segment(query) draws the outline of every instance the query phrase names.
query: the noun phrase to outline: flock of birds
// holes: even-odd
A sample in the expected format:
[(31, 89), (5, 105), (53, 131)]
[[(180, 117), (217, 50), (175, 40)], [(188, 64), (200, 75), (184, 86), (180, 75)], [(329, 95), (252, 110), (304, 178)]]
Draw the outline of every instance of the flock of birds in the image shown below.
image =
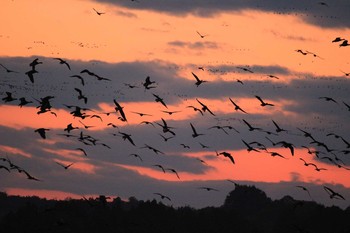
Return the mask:
[[(337, 138), (342, 145), (340, 148), (332, 148), (304, 128), (285, 129), (275, 120), (271, 120), (273, 130), (256, 125), (244, 117), (250, 115), (249, 111), (240, 105), (230, 97), (226, 100), (232, 105), (232, 113), (242, 117), (238, 126), (216, 124), (205, 130), (218, 129), (225, 135), (230, 136), (231, 129), (237, 135), (241, 134), (242, 129), (247, 132), (255, 132), (259, 134), (259, 138), (264, 137), (264, 142), (258, 141), (250, 141), (245, 138), (240, 138), (241, 144), (248, 152), (265, 153), (273, 157), (279, 157), (283, 159), (295, 156), (296, 149), (303, 148), (318, 161), (333, 165), (341, 169), (350, 170), (340, 156), (350, 154), (350, 142), (343, 136), (330, 132), (325, 136)], [(85, 123), (86, 119), (96, 118), (107, 127), (118, 131), (111, 134), (127, 142), (137, 150), (142, 149), (147, 149), (156, 154), (167, 154), (155, 146), (145, 143), (141, 146), (135, 142), (133, 135), (123, 131), (128, 125), (129, 114), (135, 114), (142, 118), (155, 116), (145, 112), (127, 111), (127, 103), (123, 103), (116, 98), (106, 101), (114, 105), (110, 112), (100, 112), (88, 107), (90, 98), (89, 93), (85, 93), (83, 87), (86, 87), (86, 78), (92, 78), (98, 82), (104, 82), (113, 85), (114, 79), (104, 77), (88, 69), (83, 69), (77, 74), (72, 74), (68, 77), (79, 81), (79, 87), (72, 87), (76, 94), (72, 97), (81, 104), (77, 105), (73, 104), (62, 104), (72, 117), (72, 121), (77, 119), (81, 126), (74, 125), (70, 122), (58, 135), (74, 141), (81, 146), (74, 149), (81, 152), (83, 156), (88, 157), (89, 153), (87, 148), (94, 146), (102, 146), (108, 149), (114, 148), (88, 132), (93, 126)], [(155, 92), (159, 87), (159, 82), (154, 80), (149, 76), (145, 76), (138, 84), (122, 83), (127, 89), (141, 89), (147, 95), (153, 96), (155, 102), (160, 104), (162, 114), (169, 116), (190, 109), (199, 114), (206, 122), (219, 115), (202, 99), (198, 98), (184, 109), (178, 109), (172, 112), (164, 96)], [(16, 104), (21, 108), (35, 105), (38, 114), (51, 114), (59, 118), (52, 103), (56, 96), (50, 95), (31, 99), (27, 96), (16, 96), (17, 93), (6, 90), (3, 94), (2, 100), (4, 104)], [(154, 137), (159, 134), (165, 143), (172, 142), (178, 135), (177, 128), (170, 126), (169, 121), (160, 116), (157, 120), (147, 121), (142, 119), (138, 124), (149, 125), (157, 129), (157, 134), (149, 136)], [(6, 154), (0, 157), (0, 169), (10, 173), (14, 171), (25, 175), (27, 179), (40, 182), (45, 181), (34, 176), (26, 169), (14, 163)], [(46, 63), (36, 58), (28, 64), (30, 69), (24, 73), (34, 88), (40, 67)], [(206, 67), (200, 66), (197, 71), (191, 71), (194, 88), (204, 88), (212, 81), (200, 79), (199, 71), (204, 72)], [(188, 127), (193, 139), (200, 138), (206, 134), (203, 128), (198, 128), (197, 122), (189, 122)], [(235, 156), (230, 151), (213, 149), (215, 157), (222, 157), (235, 166), (236, 162)], [(150, 165), (153, 169), (158, 169), (163, 173), (172, 172), (181, 182), (181, 172), (174, 168), (165, 166), (159, 163)], [(259, 95), (252, 96), (262, 108), (276, 108), (275, 104)], [(311, 167), (318, 172), (328, 170), (300, 156), (301, 166)], [(330, 96), (319, 96), (319, 100), (343, 105), (350, 112), (350, 104), (344, 100), (340, 103)], [(287, 139), (281, 141), (280, 137), (292, 135), (307, 139), (303, 145), (297, 145)], [(343, 195), (327, 186), (322, 186), (331, 199), (346, 199)], [(51, 129), (43, 127), (35, 129), (33, 133), (37, 133), (44, 141)], [(64, 170), (70, 170), (77, 162), (64, 162), (53, 161)], [(331, 43), (339, 43), (339, 47), (346, 47), (350, 45), (347, 39), (337, 36)], [(61, 58), (52, 58), (71, 72), (72, 68), (69, 62)], [(324, 59), (311, 51), (297, 49), (296, 52), (305, 56), (310, 55), (316, 58)], [(0, 65), (7, 74), (23, 74), (19, 71), (10, 69), (5, 63)], [(247, 67), (236, 66), (236, 68), (245, 74), (254, 74), (254, 70)], [(116, 115), (115, 122), (104, 123), (104, 116)], [(143, 163), (144, 160), (140, 153), (136, 152), (128, 154)], [(289, 156), (273, 150), (273, 148), (287, 148)], [(196, 188), (208, 191), (219, 191), (218, 188), (202, 186)], [(191, 149), (190, 141), (177, 144), (184, 149)], [(308, 193), (309, 197), (313, 200), (307, 187), (299, 185), (295, 187)], [(161, 198), (171, 201), (170, 197), (159, 192), (153, 193)], [(202, 166), (209, 166), (204, 158), (197, 158)], [(266, 78), (278, 80), (281, 78), (271, 74), (266, 74)], [(212, 147), (198, 141), (202, 149), (212, 149)], [(209, 35), (196, 31), (200, 38), (203, 39)], [(97, 15), (101, 16), (106, 13), (93, 9)], [(236, 79), (238, 85), (244, 85), (244, 80)], [(350, 74), (342, 71), (346, 77)], [(227, 181), (238, 184), (231, 180)]]

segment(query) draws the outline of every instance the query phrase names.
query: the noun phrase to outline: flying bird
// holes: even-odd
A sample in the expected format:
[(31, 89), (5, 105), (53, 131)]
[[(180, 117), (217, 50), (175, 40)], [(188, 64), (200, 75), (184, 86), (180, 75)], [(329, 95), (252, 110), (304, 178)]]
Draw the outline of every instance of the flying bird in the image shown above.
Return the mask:
[(340, 37), (336, 37), (333, 41), (332, 39), (332, 43), (340, 42), (346, 40)]
[(144, 83), (143, 82), (143, 87), (144, 85), (145, 89), (157, 88), (154, 86), (150, 86), (153, 84), (155, 84), (155, 81), (151, 81), (150, 78), (150, 76), (147, 76)]
[(25, 73), (29, 78), (32, 83), (34, 83), (34, 74), (39, 72), (34, 69), (33, 69), (29, 71), (28, 71)]
[(97, 11), (94, 7), (93, 9), (96, 13), (96, 14), (100, 16), (100, 15), (105, 14), (105, 12), (101, 12)]
[(237, 67), (237, 68), (250, 73), (255, 73), (253, 71), (245, 67)]
[(140, 155), (133, 153), (134, 154), (129, 154), (129, 156), (135, 156), (133, 157), (138, 158), (142, 163), (143, 161)]
[(172, 172), (176, 175), (179, 180), (180, 178), (177, 171), (174, 169), (170, 168), (166, 168), (164, 169)]
[(247, 149), (248, 152), (252, 151), (259, 152), (260, 152), (260, 151), (256, 149), (251, 146), (245, 141), (242, 139), (240, 140), (246, 145)]
[(345, 200), (344, 196), (337, 192), (336, 192), (330, 188), (326, 186), (323, 186), (325, 190), (329, 195), (331, 199), (341, 199)]
[(127, 140), (134, 146), (136, 146), (133, 140), (132, 139), (130, 134), (122, 133), (124, 132), (119, 132), (120, 136), (121, 134), (124, 141)]
[(17, 71), (11, 70), (6, 67), (2, 64), (0, 64), (0, 66), (4, 68), (7, 73), (19, 73)]
[(74, 164), (75, 163), (72, 163), (65, 165), (61, 163), (57, 162), (55, 162), (66, 170)]
[(260, 131), (263, 129), (255, 127), (251, 126), (252, 125), (245, 120), (243, 119), (241, 120), (248, 126), (249, 130), (250, 131), (252, 131), (256, 130)]
[(20, 100), (20, 102), (18, 106), (22, 107), (21, 108), (25, 105), (29, 104), (30, 103), (34, 103), (32, 101), (28, 101), (24, 98), (26, 97), (22, 97), (18, 100)]
[(340, 47), (345, 47), (350, 45), (348, 42), (348, 40), (344, 40), (339, 46)]
[(6, 92), (6, 96), (1, 99), (5, 102), (11, 102), (15, 100), (17, 100), (17, 99), (12, 97), (12, 93), (10, 92)]
[(283, 132), (289, 132), (287, 130), (280, 128), (278, 124), (273, 120), (272, 121), (276, 128), (276, 131), (277, 133), (285, 131)]
[(205, 134), (198, 134), (195, 128), (191, 122), (190, 124), (193, 134), (192, 132), (192, 135), (193, 138), (200, 136)]
[(168, 108), (163, 99), (157, 95), (152, 93), (153, 95), (156, 99), (155, 100), (156, 102), (160, 102), (161, 104), (167, 108)]
[(206, 35), (201, 34), (200, 32), (196, 31), (198, 35), (202, 38), (204, 38), (209, 35), (206, 34)]
[(196, 83), (195, 84), (197, 87), (201, 84), (208, 81), (204, 80), (200, 80), (196, 74), (192, 72), (192, 74), (196, 80)]
[(262, 103), (260, 105), (264, 107), (265, 106), (274, 106), (274, 105), (270, 103), (264, 102), (260, 96), (255, 95), (255, 97)]
[(224, 151), (217, 154), (218, 155), (222, 155), (227, 158), (229, 158), (232, 163), (235, 164), (235, 162), (233, 156), (228, 152)]
[(87, 97), (82, 94), (82, 90), (81, 90), (78, 88), (74, 88), (74, 90), (78, 92), (79, 95), (78, 96), (79, 101), (81, 99), (83, 99), (85, 104), (87, 104), (87, 99), (88, 101)]
[(197, 102), (202, 106), (202, 111), (204, 112), (208, 111), (211, 115), (215, 116), (215, 114), (204, 104), (196, 98)]
[(61, 64), (62, 64), (67, 66), (69, 70), (71, 70), (70, 66), (67, 61), (64, 60), (60, 58), (52, 58), (58, 60), (60, 65)]
[(82, 148), (76, 148), (76, 150), (78, 150), (82, 152), (83, 152), (83, 153), (86, 157), (87, 155), (86, 151)]
[(245, 111), (239, 106), (230, 98), (229, 97), (230, 102), (235, 106), (235, 110), (238, 111), (238, 110), (242, 112), (247, 114), (247, 112)]
[(81, 82), (81, 83), (84, 87), (85, 83), (85, 82), (82, 76), (78, 75), (71, 75), (70, 77), (78, 78)]
[(165, 172), (165, 170), (163, 166), (159, 164), (156, 164), (151, 166), (159, 167), (163, 172), (164, 174)]
[(43, 128), (39, 128), (33, 131), (38, 133), (40, 133), (38, 134), (42, 137), (40, 138), (46, 139), (46, 131), (49, 131), (51, 129)]
[(219, 190), (214, 188), (208, 187), (200, 187), (197, 189), (202, 189), (208, 191), (219, 191)]
[(193, 106), (187, 106), (187, 108), (191, 108), (195, 111), (201, 112), (200, 113), (202, 116), (203, 114), (202, 110)]
[(115, 105), (116, 105), (115, 110), (117, 113), (119, 112), (123, 121), (127, 121), (126, 116), (123, 110), (123, 106), (122, 108), (121, 106), (115, 99), (113, 100)]
[(297, 185), (296, 187), (301, 189), (308, 193), (309, 196), (312, 201), (313, 199), (309, 191), (305, 186)]
[(160, 193), (153, 193), (156, 195), (160, 196), (161, 199), (166, 199), (170, 201), (172, 200), (167, 196), (164, 195)]

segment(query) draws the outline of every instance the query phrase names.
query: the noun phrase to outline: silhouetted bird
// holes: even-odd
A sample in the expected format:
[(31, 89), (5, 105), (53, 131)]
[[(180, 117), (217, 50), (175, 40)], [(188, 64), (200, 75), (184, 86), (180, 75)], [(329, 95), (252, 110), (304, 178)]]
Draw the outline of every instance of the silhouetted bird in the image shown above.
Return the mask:
[(262, 103), (260, 105), (264, 107), (265, 106), (274, 106), (274, 105), (263, 101), (262, 98), (256, 95), (255, 97)]
[(15, 100), (17, 100), (17, 98), (13, 98), (12, 95), (12, 93), (10, 92), (6, 92), (6, 96), (1, 99), (6, 103), (7, 102), (11, 102)]
[(105, 12), (101, 12), (97, 11), (94, 7), (93, 9), (96, 13), (96, 14), (100, 16), (100, 15), (105, 14)]
[(30, 103), (34, 103), (32, 101), (28, 101), (24, 98), (26, 97), (22, 97), (19, 99), (20, 101), (19, 105), (22, 109), (23, 106), (29, 104)]
[(151, 81), (150, 78), (150, 76), (147, 76), (144, 83), (143, 82), (143, 87), (144, 85), (145, 89), (148, 89), (155, 88), (155, 86), (150, 86), (153, 84), (155, 84), (155, 81)]
[(224, 151), (217, 154), (218, 155), (222, 155), (227, 158), (229, 158), (232, 163), (235, 164), (235, 162), (233, 156), (228, 152)]
[(156, 102), (160, 102), (161, 104), (167, 108), (168, 108), (163, 99), (157, 95), (155, 94), (152, 95), (156, 98), (155, 100)]
[(122, 120), (127, 121), (126, 116), (123, 110), (123, 106), (122, 108), (121, 105), (115, 100), (113, 100), (115, 105), (116, 105), (115, 110), (117, 113), (119, 112), (122, 118)]
[(350, 45), (348, 42), (348, 40), (344, 40), (339, 46), (340, 47), (345, 47)]
[(206, 35), (201, 34), (200, 32), (196, 31), (198, 35), (202, 38), (204, 38), (209, 35), (206, 34)]
[(197, 189), (202, 189), (208, 191), (219, 191), (219, 190), (214, 188), (208, 187), (200, 187)]
[(40, 136), (44, 139), (46, 139), (46, 131), (49, 131), (51, 129), (43, 128), (39, 128), (33, 131), (39, 133)]
[(71, 163), (67, 165), (61, 164), (63, 163), (55, 162), (66, 170), (74, 164), (75, 163)]
[(69, 70), (71, 70), (70, 65), (67, 63), (68, 62), (60, 58), (53, 58), (59, 61), (59, 63), (67, 66)]
[(325, 190), (329, 195), (331, 199), (335, 198), (336, 199), (341, 199), (345, 200), (345, 199), (340, 193), (336, 192), (330, 188), (326, 186), (323, 186)]
[(170, 201), (172, 200), (167, 196), (164, 195), (160, 193), (153, 193), (156, 195), (160, 196), (161, 199), (166, 199)]
[(215, 114), (204, 104), (196, 98), (197, 102), (202, 106), (202, 111), (204, 112), (208, 111), (211, 115), (215, 116)]
[(4, 68), (7, 73), (19, 73), (17, 71), (11, 70), (6, 67), (2, 64), (0, 64), (0, 66)]
[(201, 84), (208, 81), (203, 80), (200, 80), (197, 75), (192, 72), (192, 74), (196, 80), (196, 83), (195, 84), (197, 87)]
[(194, 138), (200, 136), (205, 134), (198, 134), (195, 128), (192, 124), (191, 122), (190, 125), (193, 133), (192, 134), (193, 139)]
[(238, 110), (242, 111), (242, 112), (247, 114), (247, 112), (246, 112), (239, 106), (230, 98), (229, 97), (230, 102), (235, 106), (235, 110), (238, 111)]
[(82, 76), (78, 75), (73, 75), (69, 77), (74, 77), (79, 79), (80, 81), (81, 79), (81, 83), (84, 87), (85, 83), (85, 82)]

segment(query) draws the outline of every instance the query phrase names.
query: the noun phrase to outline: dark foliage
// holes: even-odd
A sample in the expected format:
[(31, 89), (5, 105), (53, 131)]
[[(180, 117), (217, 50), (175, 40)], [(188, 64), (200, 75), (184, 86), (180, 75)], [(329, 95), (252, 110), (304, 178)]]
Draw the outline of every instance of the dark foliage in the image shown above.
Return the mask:
[(231, 191), (221, 207), (209, 207), (201, 209), (195, 209), (188, 207), (173, 208), (155, 200), (141, 201), (131, 196), (127, 202), (117, 198), (110, 201), (104, 196), (94, 199), (83, 199), (78, 200), (68, 199), (63, 201), (42, 199), (35, 197), (26, 197), (8, 196), (4, 193), (0, 193), (0, 226), (1, 232), (11, 233), (16, 232), (26, 233), (39, 232), (72, 232), (76, 233), (99, 232), (157, 233), (214, 232), (242, 232), (246, 233), (253, 232), (264, 232), (268, 233), (279, 232), (315, 232), (320, 233), (324, 232), (341, 233), (350, 232), (350, 209), (343, 210), (337, 207), (326, 207), (313, 202), (299, 201), (287, 196), (279, 200), (273, 201), (262, 191), (254, 187), (237, 185), (235, 190)]

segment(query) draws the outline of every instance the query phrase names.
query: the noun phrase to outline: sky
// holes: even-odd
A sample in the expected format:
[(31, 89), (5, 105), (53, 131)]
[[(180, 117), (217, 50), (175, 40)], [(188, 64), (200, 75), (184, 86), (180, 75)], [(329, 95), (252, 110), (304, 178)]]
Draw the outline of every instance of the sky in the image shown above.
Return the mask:
[[(142, 200), (156, 199), (168, 205), (193, 207), (220, 206), (229, 192), (234, 189), (233, 181), (239, 184), (254, 185), (266, 192), (269, 197), (277, 199), (287, 195), (299, 200), (315, 201), (328, 206), (348, 207), (350, 198), (350, 128), (348, 124), (350, 115), (350, 46), (339, 46), (350, 37), (350, 3), (345, 0), (324, 2), (295, 0), (290, 2), (271, 0), (210, 1), (130, 0), (108, 1), (66, 0), (58, 1), (3, 0), (0, 4), (0, 19), (3, 23), (0, 32), (0, 159), (0, 165), (10, 169), (0, 168), (0, 190), (15, 195), (34, 195), (56, 199), (89, 197), (103, 195), (127, 199), (132, 196)], [(40, 114), (40, 104), (48, 95), (50, 107)], [(345, 200), (330, 197), (325, 186), (342, 195)], [(83, 117), (72, 116), (76, 106), (82, 108)], [(45, 140), (36, 131), (39, 127), (47, 129)], [(78, 128), (68, 133), (64, 130), (69, 123)], [(22, 96), (31, 103), (19, 107)], [(122, 107), (126, 120), (116, 108), (115, 102)], [(146, 76), (154, 83), (145, 89)], [(36, 70), (32, 83), (27, 73)], [(32, 68), (29, 64), (36, 59), (41, 63)], [(163, 132), (164, 121), (172, 132)], [(172, 200), (162, 199), (155, 192), (168, 196)], [(40, 181), (28, 179), (23, 170)], [(271, 105), (262, 106), (257, 96)], [(194, 138), (191, 124), (200, 135)], [(204, 81), (196, 86), (195, 76)], [(20, 168), (11, 170), (9, 161)], [(161, 98), (166, 106), (155, 100), (157, 95)], [(212, 113), (202, 110), (203, 103)], [(77, 89), (88, 99), (80, 98)], [(236, 110), (233, 103), (239, 106), (244, 111)], [(234, 163), (226, 156), (226, 152), (232, 156)], [(12, 94), (13, 100), (7, 98), (7, 92)], [(132, 143), (123, 134), (131, 135)], [(249, 151), (245, 143), (250, 144), (253, 150)], [(70, 65), (62, 64), (58, 58), (62, 59)], [(306, 187), (310, 195), (304, 190), (297, 186)], [(258, 129), (251, 130), (246, 123)], [(339, 36), (341, 41), (331, 42)], [(284, 144), (292, 145), (293, 151)], [(279, 133), (276, 124), (283, 130)], [(71, 164), (68, 169), (62, 167)]]

